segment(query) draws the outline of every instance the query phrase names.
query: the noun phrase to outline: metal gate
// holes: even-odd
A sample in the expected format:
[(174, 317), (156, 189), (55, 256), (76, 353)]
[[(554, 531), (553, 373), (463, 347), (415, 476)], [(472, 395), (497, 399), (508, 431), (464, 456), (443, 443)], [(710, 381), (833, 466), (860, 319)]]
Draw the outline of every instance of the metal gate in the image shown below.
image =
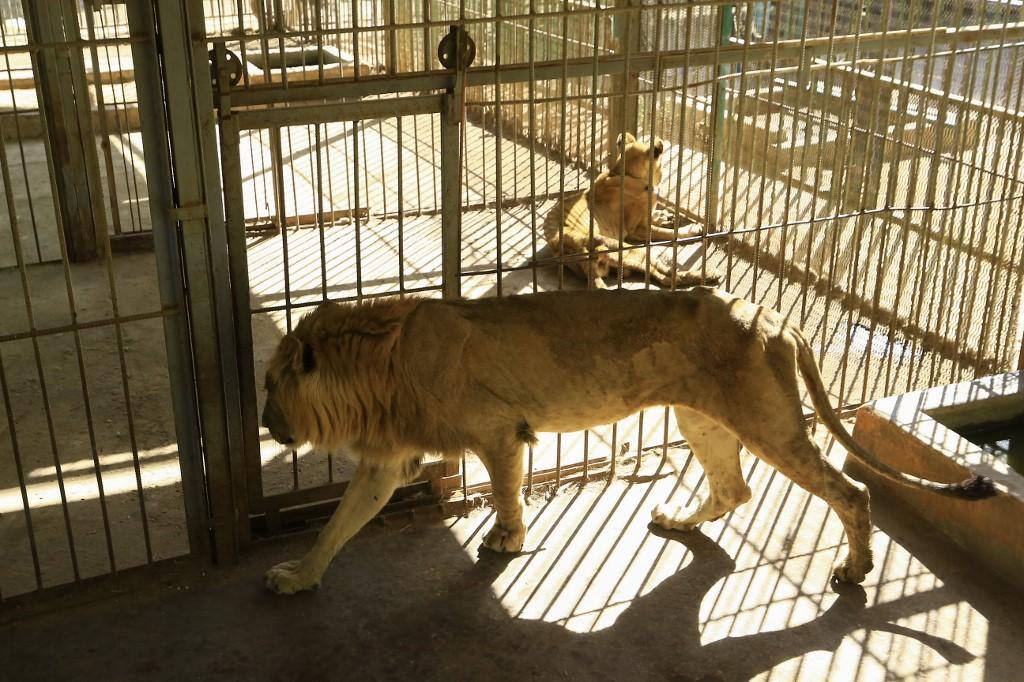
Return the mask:
[[(814, 338), (834, 400), (846, 409), (883, 394), (1014, 366), (1020, 348), (1022, 145), (1019, 8), (931, 10), (926, 2), (898, 10), (883, 2), (856, 13), (842, 1), (825, 11), (802, 2), (762, 3), (533, 2), (358, 0), (329, 3), (281, 2), (223, 6), (208, 41), (213, 66), (240, 373), (245, 500), (259, 530), (275, 531), (341, 494), (347, 471), (341, 457), (280, 450), (261, 438), (257, 419), (263, 362), (303, 310), (325, 300), (357, 300), (378, 295), (495, 295), (576, 285), (545, 246), (539, 229), (549, 205), (592, 181), (621, 131), (665, 138), (670, 148), (660, 200), (680, 225), (697, 222), (704, 235), (669, 243), (623, 246), (722, 271), (726, 288), (796, 316)], [(624, 459), (664, 453), (681, 439), (665, 409), (608, 428), (555, 436), (530, 457), (530, 484), (612, 473)], [(485, 475), (465, 461), (461, 470), (436, 470), (398, 496), (404, 504), (433, 503), (461, 488), (463, 502), (488, 488)], [(958, 307), (942, 304), (959, 286), (972, 292)], [(459, 55), (466, 58), (439, 64), (438, 55)], [(994, 87), (1001, 77), (1012, 80), (1005, 92)]]
[[(460, 86), (444, 94), (407, 94), (397, 90), (392, 98), (331, 104), (302, 104), (292, 101), (288, 107), (238, 111), (231, 87), (233, 71), (237, 74), (238, 58), (218, 44), (212, 53), (216, 70), (216, 103), (218, 111), (233, 302), (239, 324), (238, 331), (245, 479), (249, 509), (261, 530), (276, 532), (292, 517), (323, 512), (314, 503), (338, 497), (344, 489), (345, 462), (328, 453), (325, 462), (314, 463), (313, 485), (299, 479), (311, 475), (298, 461), (305, 454), (290, 450), (285, 485), (273, 479), (274, 467), (266, 467), (259, 431), (257, 389), (253, 336), (266, 326), (266, 318), (283, 315), (283, 333), (291, 330), (294, 316), (325, 300), (353, 300), (375, 295), (438, 292), (449, 298), (459, 297), (458, 250), (460, 240), (458, 198)], [(408, 286), (400, 271), (393, 288), (365, 281), (363, 254), (373, 248), (362, 243), (374, 237), (363, 234), (370, 212), (360, 202), (359, 176), (367, 159), (360, 159), (359, 130), (370, 121), (379, 127), (391, 124), (400, 136), (404, 125), (415, 127), (421, 124), (439, 132), (440, 185), (442, 221), (440, 243), (433, 246), (434, 253), (446, 254), (434, 284)], [(272, 222), (247, 221), (241, 158), (244, 137), (264, 139), (269, 143), (275, 207)], [(316, 158), (312, 165), (317, 193), (312, 216), (298, 211), (299, 199), (287, 196), (283, 147), (292, 148), (293, 132), (297, 129), (316, 138)], [(323, 209), (324, 179), (331, 159), (323, 160), (319, 138), (339, 131), (342, 136), (352, 135), (353, 145), (348, 167), (354, 183), (352, 205), (343, 210)], [(262, 303), (252, 290), (251, 244), (261, 236), (279, 236), (283, 261), (281, 272), (284, 300), (275, 304)], [(336, 251), (338, 240), (352, 237), (355, 272), (350, 295), (329, 296), (327, 253)], [(401, 489), (390, 509), (401, 499), (415, 498), (418, 503), (441, 500), (440, 477), (452, 473), (444, 463), (428, 465), (419, 483)], [(320, 276), (296, 276), (289, 267), (291, 253), (313, 248), (319, 254)], [(402, 158), (399, 151), (397, 199), (398, 205), (397, 244), (404, 245)], [(310, 291), (300, 292), (302, 280), (315, 282)], [(262, 343), (263, 359), (273, 346)], [(404, 264), (404, 254), (398, 254), (398, 271)], [(288, 231), (296, 229), (290, 244)], [(293, 175), (290, 189), (297, 192)], [(281, 510), (294, 509), (282, 518)], [(330, 230), (352, 234), (338, 236)], [(307, 227), (306, 238), (298, 231)]]

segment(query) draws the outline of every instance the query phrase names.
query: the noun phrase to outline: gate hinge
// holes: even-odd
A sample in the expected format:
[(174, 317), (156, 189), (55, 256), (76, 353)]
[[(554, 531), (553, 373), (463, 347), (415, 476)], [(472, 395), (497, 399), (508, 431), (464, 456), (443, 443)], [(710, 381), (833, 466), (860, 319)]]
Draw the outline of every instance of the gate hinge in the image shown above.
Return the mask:
[(219, 77), (222, 71), (226, 76), (227, 83), (232, 87), (238, 84), (242, 77), (244, 68), (241, 61), (237, 55), (229, 50), (223, 48), (224, 58), (224, 65), (218, 64), (217, 54), (218, 48), (210, 49), (208, 54), (210, 65), (211, 80), (215, 93), (219, 88)]
[(476, 51), (475, 43), (462, 26), (452, 25), (447, 35), (438, 43), (438, 59), (445, 68), (463, 70), (469, 67), (475, 59)]

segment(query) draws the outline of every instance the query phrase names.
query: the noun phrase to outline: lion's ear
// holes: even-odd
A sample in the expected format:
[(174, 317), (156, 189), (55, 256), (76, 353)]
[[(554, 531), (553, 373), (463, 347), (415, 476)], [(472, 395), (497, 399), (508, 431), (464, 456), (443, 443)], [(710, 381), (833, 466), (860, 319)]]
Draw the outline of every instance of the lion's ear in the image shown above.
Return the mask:
[(636, 141), (634, 136), (627, 132), (626, 133), (620, 134), (617, 139), (616, 142), (617, 147), (621, 150), (625, 145), (634, 143)]
[(280, 348), (290, 368), (297, 373), (308, 373), (315, 369), (316, 361), (313, 347), (308, 343), (302, 341), (292, 334), (287, 334), (281, 341)]
[(654, 158), (658, 158), (662, 154), (664, 150), (664, 145), (663, 141), (659, 138), (655, 138), (653, 146), (653, 154)]

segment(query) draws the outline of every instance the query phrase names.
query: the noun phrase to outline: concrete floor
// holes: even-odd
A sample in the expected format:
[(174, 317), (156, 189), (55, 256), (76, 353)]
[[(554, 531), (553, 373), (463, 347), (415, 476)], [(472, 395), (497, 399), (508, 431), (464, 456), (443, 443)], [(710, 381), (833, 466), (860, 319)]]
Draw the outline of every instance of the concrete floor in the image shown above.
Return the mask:
[[(261, 573), (272, 564), (301, 554), (313, 541), (310, 533), (261, 544), (248, 551), (239, 566), (190, 577), (167, 578), (144, 589), (0, 625), (0, 671), (17, 680), (108, 679), (582, 679), (739, 680), (752, 679), (863, 680), (893, 679), (1014, 680), (1024, 662), (1019, 636), (1024, 626), (1023, 601), (967, 558), (912, 519), (898, 518), (876, 503), (875, 566), (864, 587), (834, 592), (828, 585), (829, 567), (844, 550), (838, 521), (819, 500), (810, 497), (764, 465), (744, 462), (755, 497), (736, 513), (692, 533), (665, 533), (648, 528), (649, 507), (671, 494), (677, 479), (657, 458), (649, 458), (635, 476), (563, 488), (551, 497), (532, 499), (526, 511), (530, 530), (524, 554), (505, 558), (477, 549), (491, 518), (488, 509), (443, 522), (392, 520), (367, 527), (334, 561), (319, 592), (281, 599), (262, 590)], [(690, 466), (676, 495), (686, 500), (701, 478)]]

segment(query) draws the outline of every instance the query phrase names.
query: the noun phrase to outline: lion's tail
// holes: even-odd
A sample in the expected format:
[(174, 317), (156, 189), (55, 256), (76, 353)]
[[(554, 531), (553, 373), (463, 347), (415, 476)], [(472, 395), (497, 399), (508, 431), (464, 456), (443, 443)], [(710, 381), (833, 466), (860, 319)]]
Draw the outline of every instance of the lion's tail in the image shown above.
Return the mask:
[(974, 500), (987, 498), (997, 494), (990, 478), (977, 475), (958, 483), (944, 484), (909, 475), (894, 468), (879, 460), (854, 440), (834, 411), (829, 401), (811, 348), (799, 329), (790, 328), (798, 349), (797, 364), (807, 386), (815, 410), (828, 429), (855, 458), (881, 476), (896, 483), (962, 499)]

